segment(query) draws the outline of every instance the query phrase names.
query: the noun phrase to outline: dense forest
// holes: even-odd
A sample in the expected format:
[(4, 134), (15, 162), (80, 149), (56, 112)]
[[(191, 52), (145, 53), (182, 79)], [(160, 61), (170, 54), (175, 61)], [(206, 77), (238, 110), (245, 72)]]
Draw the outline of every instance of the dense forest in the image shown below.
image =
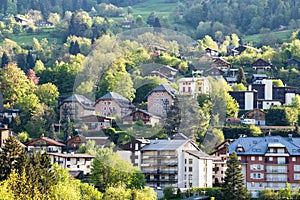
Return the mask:
[[(287, 28), (294, 29), (299, 27), (300, 12), (299, 8), (300, 2), (293, 0), (253, 0), (249, 1), (229, 0), (221, 0), (199, 1), (191, 0), (183, 1), (165, 0), (165, 4), (177, 2), (176, 8), (173, 12), (172, 16), (167, 16), (172, 23), (173, 28), (182, 31), (189, 32), (193, 37), (200, 38), (208, 34), (214, 36), (217, 31), (221, 32), (225, 35), (233, 33), (240, 35), (258, 33), (267, 29), (272, 30), (285, 29)], [(46, 20), (50, 13), (57, 13), (64, 17), (65, 11), (74, 11), (81, 10), (89, 12), (95, 9), (98, 13), (108, 8), (102, 6), (111, 4), (117, 7), (119, 16), (123, 16), (127, 11), (126, 6), (132, 6), (138, 3), (145, 2), (145, 0), (132, 0), (128, 1), (114, 0), (76, 0), (72, 1), (66, 0), (4, 0), (0, 0), (0, 9), (1, 13), (25, 14), (30, 10), (36, 10), (40, 11)], [(103, 13), (102, 17), (110, 16), (110, 13)], [(162, 17), (158, 20), (162, 21)]]

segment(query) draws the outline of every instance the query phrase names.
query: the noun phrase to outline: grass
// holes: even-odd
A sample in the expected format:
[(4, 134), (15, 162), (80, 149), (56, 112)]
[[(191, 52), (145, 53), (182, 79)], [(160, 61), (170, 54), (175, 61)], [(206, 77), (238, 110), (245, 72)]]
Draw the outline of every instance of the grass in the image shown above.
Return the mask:
[[(51, 33), (54, 31), (55, 31), (55, 29), (51, 29), (47, 28), (49, 29), (42, 29), (41, 32), (35, 33), (21, 33), (17, 35), (13, 34), (7, 38), (14, 41), (19, 44), (17, 45), (24, 46), (32, 46), (33, 44), (33, 38), (35, 38), (39, 40), (39, 41), (44, 38), (48, 38), (47, 39), (49, 43), (50, 44), (54, 42), (55, 42), (58, 44), (63, 44), (62, 40), (59, 38), (53, 37)], [(3, 41), (3, 39), (0, 39), (0, 45), (2, 45)]]
[(166, 16), (170, 18), (170, 14), (176, 9), (177, 3), (178, 2), (170, 3), (166, 3), (165, 0), (149, 0), (144, 2), (136, 4), (133, 7), (132, 5), (133, 10), (133, 14), (135, 18), (137, 15), (141, 15), (144, 19), (146, 21), (148, 17), (151, 12), (156, 12), (159, 17)]
[[(288, 41), (291, 36), (292, 32), (296, 31), (294, 30), (285, 30), (281, 31), (271, 32), (273, 35), (279, 39), (284, 42)], [(253, 35), (249, 35), (242, 38), (243, 40), (243, 42), (250, 43), (258, 43), (261, 39), (263, 34), (255, 34)]]

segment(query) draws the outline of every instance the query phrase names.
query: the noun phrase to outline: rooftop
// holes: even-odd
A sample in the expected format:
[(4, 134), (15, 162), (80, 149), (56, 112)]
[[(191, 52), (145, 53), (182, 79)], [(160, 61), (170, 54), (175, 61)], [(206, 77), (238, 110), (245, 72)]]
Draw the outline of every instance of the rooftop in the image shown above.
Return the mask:
[(156, 150), (154, 151), (171, 150), (176, 150), (183, 145), (190, 141), (191, 140), (150, 140), (150, 144), (147, 145), (142, 148), (142, 151), (146, 151), (150, 150), (151, 151)]
[[(238, 155), (263, 155), (267, 153), (268, 146), (269, 147), (271, 147), (286, 148), (290, 156), (291, 155), (300, 155), (300, 138), (287, 137), (275, 136), (267, 136), (265, 137), (241, 137), (236, 140), (236, 141), (229, 145), (228, 149), (230, 154), (235, 151)], [(242, 152), (237, 152), (237, 147), (241, 147), (245, 150)]]

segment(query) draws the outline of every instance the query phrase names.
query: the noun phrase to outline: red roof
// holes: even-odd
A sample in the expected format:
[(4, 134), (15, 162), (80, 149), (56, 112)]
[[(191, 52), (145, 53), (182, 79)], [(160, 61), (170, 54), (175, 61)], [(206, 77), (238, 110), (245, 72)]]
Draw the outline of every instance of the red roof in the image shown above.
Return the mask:
[(41, 140), (44, 141), (48, 144), (48, 146), (52, 145), (55, 146), (59, 146), (63, 147), (61, 146), (66, 146), (66, 145), (50, 138), (46, 137), (42, 137), (37, 139), (36, 139), (28, 143), (27, 146), (33, 146), (36, 142)]

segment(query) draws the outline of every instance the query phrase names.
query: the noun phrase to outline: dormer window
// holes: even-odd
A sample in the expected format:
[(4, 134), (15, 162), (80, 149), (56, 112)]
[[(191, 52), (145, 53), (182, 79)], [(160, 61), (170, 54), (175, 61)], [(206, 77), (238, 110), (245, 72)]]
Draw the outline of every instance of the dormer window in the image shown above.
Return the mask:
[(245, 152), (245, 151), (242, 145), (238, 145), (236, 149), (236, 152)]

